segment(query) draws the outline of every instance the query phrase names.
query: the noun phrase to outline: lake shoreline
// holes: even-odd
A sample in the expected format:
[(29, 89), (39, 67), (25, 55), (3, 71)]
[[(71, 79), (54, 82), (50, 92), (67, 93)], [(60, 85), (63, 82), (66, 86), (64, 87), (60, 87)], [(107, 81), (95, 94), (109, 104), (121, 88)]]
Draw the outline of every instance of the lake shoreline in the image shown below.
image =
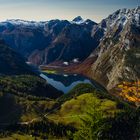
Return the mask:
[[(69, 67), (52, 66), (44, 66), (41, 70), (43, 75), (42, 75), (43, 77), (41, 78), (46, 78), (44, 79), (48, 81), (47, 82), (59, 90), (63, 91), (65, 93), (67, 92), (65, 91), (69, 92), (68, 91), (67, 89), (66, 91), (62, 90), (61, 87), (65, 88), (64, 87), (66, 86), (64, 86), (65, 84), (66, 83), (69, 81), (69, 77), (71, 79), (70, 81), (74, 80), (77, 76), (78, 79), (76, 80), (79, 84), (82, 83), (88, 83), (94, 86), (96, 89), (101, 90), (105, 92), (108, 92), (102, 85), (93, 79), (90, 79), (92, 78), (86, 76), (86, 75), (79, 73), (75, 73), (74, 71), (70, 71), (72, 72), (65, 70)], [(63, 79), (63, 80), (65, 83), (63, 83), (60, 87), (60, 82), (59, 84), (59, 88), (56, 86), (58, 86), (58, 82), (62, 81), (60, 80), (61, 79)], [(70, 86), (76, 81), (74, 81), (70, 84), (69, 82), (69, 86)], [(74, 86), (75, 85), (76, 87), (76, 83), (74, 83), (74, 84), (71, 88), (71, 90)], [(47, 75), (52, 76), (51, 78), (46, 77)], [(57, 83), (56, 81), (52, 78), (56, 78), (57, 80)], [(58, 79), (56, 77), (62, 77), (59, 80), (59, 78)], [(82, 82), (81, 80), (82, 77)]]

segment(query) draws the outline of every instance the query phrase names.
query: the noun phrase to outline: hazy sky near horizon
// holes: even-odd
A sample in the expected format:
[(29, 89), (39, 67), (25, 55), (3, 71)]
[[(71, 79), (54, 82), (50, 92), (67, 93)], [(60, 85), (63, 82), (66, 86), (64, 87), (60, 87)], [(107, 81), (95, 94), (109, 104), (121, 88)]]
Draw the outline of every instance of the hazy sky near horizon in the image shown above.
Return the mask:
[(75, 17), (80, 15), (81, 16), (85, 19), (89, 18), (97, 22), (99, 22), (113, 12), (118, 9), (125, 8), (134, 8), (140, 5), (140, 0), (0, 0), (0, 21), (3, 21), (9, 19), (18, 19), (29, 20), (44, 21), (57, 18), (60, 19), (66, 19), (71, 20)]

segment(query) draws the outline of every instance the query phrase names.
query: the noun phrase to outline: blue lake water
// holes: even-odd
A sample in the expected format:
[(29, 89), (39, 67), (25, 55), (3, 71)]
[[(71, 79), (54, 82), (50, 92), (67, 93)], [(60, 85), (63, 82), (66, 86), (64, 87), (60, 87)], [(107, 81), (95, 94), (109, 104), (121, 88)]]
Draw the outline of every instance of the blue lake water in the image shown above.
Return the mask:
[(92, 80), (88, 79), (88, 78), (81, 75), (73, 74), (53, 74), (43, 73), (39, 75), (46, 80), (47, 80), (48, 83), (57, 89), (63, 91), (64, 93), (68, 93), (72, 88), (81, 83), (87, 83), (91, 84), (95, 87), (97, 88), (100, 87), (99, 85)]
[(80, 75), (73, 74), (69, 75), (65, 74), (52, 74), (44, 73), (40, 75), (42, 78), (46, 79), (48, 83), (57, 89), (63, 91), (65, 93), (69, 92), (72, 88), (81, 83), (87, 83), (92, 84), (92, 82), (88, 79)]

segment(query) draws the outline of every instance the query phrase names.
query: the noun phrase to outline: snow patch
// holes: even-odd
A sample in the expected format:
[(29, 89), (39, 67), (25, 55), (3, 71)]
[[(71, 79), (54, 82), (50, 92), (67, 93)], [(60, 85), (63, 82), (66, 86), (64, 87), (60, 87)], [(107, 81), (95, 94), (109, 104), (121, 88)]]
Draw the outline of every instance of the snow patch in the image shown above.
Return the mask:
[(68, 75), (66, 74), (63, 75), (64, 77), (68, 77)]
[(135, 14), (135, 18), (136, 22), (139, 22), (140, 18), (140, 14)]
[(84, 23), (87, 24), (89, 23), (85, 22), (85, 20), (83, 20), (79, 21), (75, 22), (77, 21), (71, 21), (72, 24), (76, 24), (79, 25)]
[(74, 64), (75, 63), (78, 63), (79, 62), (78, 58), (77, 58), (73, 59)]
[(125, 39), (124, 41), (125, 45), (125, 50), (129, 50), (130, 48), (130, 40), (129, 39)]
[(5, 24), (10, 23), (17, 26), (22, 25), (29, 27), (31, 26), (38, 27), (40, 26), (43, 27), (49, 22), (45, 21), (44, 22), (42, 21), (38, 22), (34, 21), (29, 21), (17, 19), (10, 19), (12, 20), (7, 20), (4, 22), (1, 23)]
[(63, 64), (68, 66), (69, 64), (69, 62), (63, 62)]

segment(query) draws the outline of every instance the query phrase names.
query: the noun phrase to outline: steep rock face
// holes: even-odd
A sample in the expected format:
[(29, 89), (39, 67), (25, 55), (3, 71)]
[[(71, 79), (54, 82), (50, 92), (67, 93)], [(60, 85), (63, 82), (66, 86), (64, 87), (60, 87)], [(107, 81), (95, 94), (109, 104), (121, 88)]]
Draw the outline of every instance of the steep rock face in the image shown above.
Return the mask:
[(10, 20), (5, 22), (1, 22), (0, 25), (0, 37), (3, 38), (8, 45), (28, 59), (31, 62), (38, 65), (51, 63), (55, 61), (71, 61), (74, 59), (79, 59), (79, 61), (83, 61), (86, 57), (88, 57), (91, 52), (96, 48), (99, 43), (100, 38), (102, 38), (102, 35), (98, 37), (95, 37), (95, 38), (91, 36), (92, 29), (98, 25), (94, 22), (88, 19), (89, 20), (84, 20), (80, 17), (76, 17), (72, 22), (65, 20), (53, 20), (46, 22), (39, 22), (16, 20)]
[(90, 69), (92, 70), (92, 77), (101, 83), (110, 90), (111, 89), (116, 86), (119, 82), (123, 81), (132, 80), (137, 81), (140, 77), (140, 71), (139, 73), (140, 65), (140, 13), (140, 7), (138, 7), (138, 8), (130, 10), (129, 9), (125, 9), (119, 10), (111, 15), (100, 23), (98, 28), (102, 28), (104, 34), (104, 38), (101, 41), (97, 49), (90, 55), (91, 59), (93, 57), (97, 57), (97, 60), (92, 64)]
[(45, 49), (46, 50), (41, 53), (38, 53), (38, 50), (35, 52), (33, 52), (29, 58), (29, 60), (34, 62), (35, 64), (34, 60), (38, 57), (38, 54), (42, 54), (41, 55), (39, 58), (45, 58), (45, 62), (44, 60), (43, 64), (47, 64), (51, 62), (59, 60), (68, 61), (68, 62), (71, 61), (76, 58), (80, 61), (84, 60), (94, 49), (98, 45), (97, 43), (91, 36), (90, 30), (84, 27), (86, 25), (82, 25), (72, 24), (63, 29), (63, 30), (54, 40), (49, 47)]
[(30, 67), (26, 64), (24, 59), (19, 54), (15, 52), (10, 48), (5, 45), (3, 41), (0, 40), (0, 75), (7, 74), (5, 75), (24, 74), (33, 74), (33, 73)]
[(0, 23), (0, 35), (3, 40), (12, 48), (16, 51), (22, 54), (23, 56), (28, 57), (32, 51), (38, 48), (39, 49), (45, 48), (46, 46), (47, 45), (48, 45), (50, 38), (49, 36), (45, 36), (44, 33), (44, 27), (45, 23), (39, 23), (29, 22), (18, 20), (8, 20), (8, 21)]

